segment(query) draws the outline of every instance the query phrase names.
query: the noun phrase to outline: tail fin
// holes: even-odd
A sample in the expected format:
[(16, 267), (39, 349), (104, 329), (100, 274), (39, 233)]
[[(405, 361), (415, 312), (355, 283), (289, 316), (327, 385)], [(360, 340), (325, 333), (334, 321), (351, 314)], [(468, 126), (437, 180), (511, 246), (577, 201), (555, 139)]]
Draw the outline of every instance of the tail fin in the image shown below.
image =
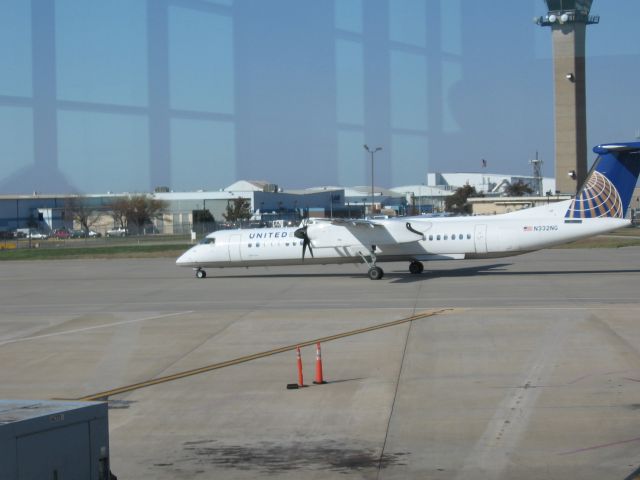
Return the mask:
[(624, 218), (640, 173), (640, 142), (630, 142), (626, 143), (599, 145), (592, 150), (599, 155), (584, 183), (566, 213), (564, 218), (590, 218), (603, 217)]

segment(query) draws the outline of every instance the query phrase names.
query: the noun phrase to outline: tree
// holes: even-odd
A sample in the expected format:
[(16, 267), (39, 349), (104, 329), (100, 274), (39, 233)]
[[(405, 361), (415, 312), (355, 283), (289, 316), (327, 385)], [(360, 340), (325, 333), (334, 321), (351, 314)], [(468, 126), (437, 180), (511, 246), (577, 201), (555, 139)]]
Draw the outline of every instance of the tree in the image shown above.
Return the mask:
[(465, 185), (460, 187), (451, 195), (445, 199), (445, 211), (458, 214), (469, 214), (472, 212), (471, 205), (467, 203), (467, 198), (482, 196), (477, 193), (476, 189), (468, 184)]
[(113, 201), (111, 205), (111, 214), (114, 219), (114, 223), (122, 228), (134, 229), (137, 234), (144, 230), (145, 225), (151, 223), (153, 219), (159, 218), (168, 205), (166, 201), (160, 200), (144, 195), (136, 195), (129, 197), (121, 197)]
[(89, 229), (101, 219), (101, 212), (91, 202), (87, 197), (78, 196), (76, 197), (71, 197), (66, 199), (64, 206), (64, 216), (71, 219), (79, 224), (81, 229), (88, 235)]
[(211, 223), (215, 222), (214, 217), (208, 209), (206, 210), (193, 210), (193, 224), (204, 223)]
[(120, 197), (113, 200), (109, 206), (111, 213), (111, 217), (113, 218), (115, 227), (125, 229), (127, 228), (127, 215), (129, 208), (129, 204), (128, 199), (124, 197)]
[(142, 195), (129, 197), (129, 209), (127, 213), (127, 223), (128, 227), (134, 226), (138, 233), (143, 229), (145, 225), (151, 223), (153, 219), (159, 218), (168, 205), (166, 201), (160, 200)]
[(193, 220), (193, 229), (194, 231), (202, 233), (215, 230), (215, 218), (207, 208), (207, 210), (203, 209), (204, 210), (195, 210), (192, 212)]
[(226, 211), (223, 216), (227, 222), (235, 222), (241, 220), (247, 220), (251, 217), (250, 202), (247, 198), (238, 197), (233, 200), (227, 204)]
[(525, 183), (521, 180), (516, 181), (518, 182), (510, 183), (505, 187), (505, 194), (508, 196), (514, 196), (518, 197), (533, 193), (533, 189), (529, 185)]

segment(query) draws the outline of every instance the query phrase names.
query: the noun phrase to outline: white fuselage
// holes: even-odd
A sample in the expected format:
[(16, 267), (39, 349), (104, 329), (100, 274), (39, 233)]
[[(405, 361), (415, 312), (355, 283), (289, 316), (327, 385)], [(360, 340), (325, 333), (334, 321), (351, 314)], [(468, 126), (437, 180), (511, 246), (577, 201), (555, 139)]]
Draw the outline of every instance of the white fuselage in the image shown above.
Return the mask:
[[(364, 226), (350, 228), (324, 220), (316, 220), (307, 227), (313, 253), (313, 258), (308, 249), (302, 259), (303, 241), (293, 235), (297, 228), (275, 228), (219, 231), (209, 235), (204, 242), (191, 248), (176, 260), (178, 265), (196, 268), (217, 267), (357, 263), (374, 251), (378, 262), (391, 261), (433, 260), (501, 257), (519, 254), (607, 232), (629, 224), (628, 220), (613, 218), (564, 219), (570, 200), (502, 215), (438, 218), (412, 217), (373, 221), (385, 227), (380, 229)], [(407, 223), (412, 231), (407, 230)]]

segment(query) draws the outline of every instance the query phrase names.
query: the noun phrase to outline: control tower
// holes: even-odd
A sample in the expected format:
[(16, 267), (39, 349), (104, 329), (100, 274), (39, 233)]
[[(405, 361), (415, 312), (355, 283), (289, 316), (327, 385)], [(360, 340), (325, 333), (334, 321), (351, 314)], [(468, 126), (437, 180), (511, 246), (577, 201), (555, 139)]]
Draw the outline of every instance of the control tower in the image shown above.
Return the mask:
[(583, 182), (587, 173), (586, 108), (585, 77), (585, 43), (586, 25), (599, 23), (599, 17), (589, 15), (593, 0), (544, 0), (548, 8), (548, 14), (534, 19), (538, 25), (551, 27), (553, 47), (555, 103), (555, 175), (557, 192), (564, 194), (575, 194), (578, 188)]

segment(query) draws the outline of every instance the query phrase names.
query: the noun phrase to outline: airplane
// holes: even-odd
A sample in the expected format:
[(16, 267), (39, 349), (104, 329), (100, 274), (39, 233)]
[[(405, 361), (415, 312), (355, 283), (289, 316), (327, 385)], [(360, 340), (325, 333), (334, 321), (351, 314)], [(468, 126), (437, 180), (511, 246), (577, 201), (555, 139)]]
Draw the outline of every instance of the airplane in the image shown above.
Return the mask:
[(575, 198), (545, 205), (497, 215), (424, 218), (419, 216), (384, 219), (307, 219), (297, 228), (267, 228), (218, 231), (207, 235), (200, 244), (192, 247), (176, 260), (177, 266), (192, 267), (197, 278), (206, 278), (205, 268), (230, 267), (278, 266), (312, 264), (365, 263), (368, 267), (368, 278), (379, 281), (384, 274), (379, 262), (409, 261), (409, 273), (420, 274), (424, 269), (423, 261), (496, 258), (518, 255), (604, 233), (629, 225), (631, 221), (624, 218), (640, 173), (640, 141), (597, 145), (593, 150), (598, 156), (585, 181)]

